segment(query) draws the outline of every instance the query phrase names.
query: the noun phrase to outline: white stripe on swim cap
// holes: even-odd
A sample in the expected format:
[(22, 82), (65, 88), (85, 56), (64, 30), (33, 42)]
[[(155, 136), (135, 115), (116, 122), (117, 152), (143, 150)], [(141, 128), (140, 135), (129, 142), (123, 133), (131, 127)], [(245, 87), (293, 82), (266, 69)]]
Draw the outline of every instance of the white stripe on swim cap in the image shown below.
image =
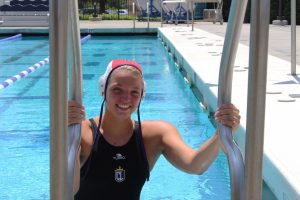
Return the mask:
[(112, 60), (108, 65), (104, 74), (101, 76), (100, 77), (98, 81), (98, 85), (100, 90), (100, 94), (103, 96), (105, 92), (105, 84), (106, 86), (108, 76), (110, 75), (111, 71), (116, 69), (122, 66), (131, 66), (139, 70), (142, 76), (143, 82), (144, 83), (143, 90), (143, 94), (142, 98), (146, 97), (145, 96), (146, 90), (146, 85), (145, 81), (143, 77), (142, 69), (141, 67), (137, 62), (129, 60), (123, 60), (120, 59), (116, 60)]

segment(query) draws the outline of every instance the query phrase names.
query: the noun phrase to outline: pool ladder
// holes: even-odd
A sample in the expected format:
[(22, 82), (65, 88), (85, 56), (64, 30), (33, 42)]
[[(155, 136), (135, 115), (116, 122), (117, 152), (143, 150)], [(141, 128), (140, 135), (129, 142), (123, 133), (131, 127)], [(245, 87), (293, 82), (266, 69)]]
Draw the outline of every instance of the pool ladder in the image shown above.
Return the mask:
[[(73, 199), (73, 185), (75, 156), (80, 142), (80, 125), (75, 125), (68, 134), (67, 121), (68, 81), (68, 50), (72, 49), (71, 58), (73, 67), (72, 71), (73, 77), (70, 84), (71, 88), (71, 98), (81, 103), (81, 55), (80, 51), (77, 1), (69, 0), (52, 0), (50, 4), (50, 61), (51, 65), (50, 76), (51, 81), (50, 96), (51, 124), (50, 131), (51, 135), (50, 162), (50, 198), (57, 200)], [(249, 85), (248, 110), (256, 109), (250, 115), (248, 111), (247, 122), (247, 128), (250, 125), (255, 127), (253, 133), (247, 133), (246, 158), (246, 173), (241, 153), (233, 140), (231, 130), (227, 127), (220, 125), (220, 135), (224, 149), (228, 159), (230, 171), (231, 183), (231, 200), (249, 200), (261, 198), (261, 184), (255, 184), (255, 180), (261, 183), (261, 170), (256, 173), (251, 168), (251, 164), (262, 165), (262, 145), (254, 148), (250, 148), (258, 142), (263, 142), (263, 131), (264, 111), (266, 70), (268, 41), (268, 27), (270, 0), (252, 0), (250, 52)], [(233, 67), (247, 2), (246, 0), (232, 0), (231, 5), (228, 27), (226, 31), (224, 48), (220, 67), (219, 90), (218, 105), (231, 102), (231, 92)], [(68, 41), (68, 34), (71, 34), (71, 42)], [(254, 154), (260, 154), (257, 159)]]
[(78, 2), (75, 0), (54, 0), (50, 2), (50, 29), (49, 33), (50, 39), (50, 62), (51, 66), (50, 73), (50, 81), (51, 79), (50, 90), (50, 117), (51, 121), (50, 130), (50, 193), (50, 199), (61, 200), (69, 200), (73, 199), (74, 170), (76, 155), (80, 144), (81, 128), (80, 123), (67, 128), (67, 118), (68, 86), (68, 66), (71, 66), (71, 71), (70, 92), (70, 99), (75, 100), (80, 103), (82, 102), (82, 73), (81, 68), (82, 64), (81, 57), (81, 52), (78, 9)]
[[(251, 3), (251, 21), (250, 44), (249, 67), (248, 97), (247, 114), (246, 151), (245, 155), (246, 165), (246, 171), (242, 155), (233, 138), (230, 128), (219, 124), (219, 132), (223, 149), (227, 157), (230, 171), (231, 200), (252, 200), (261, 199), (262, 173), (263, 142), (264, 128), (264, 119), (267, 63), (268, 49), (269, 12), (270, 6), (270, 0), (253, 0)], [(247, 0), (233, 0), (231, 3), (230, 13), (225, 36), (224, 43), (223, 52), (221, 60), (219, 76), (218, 99), (218, 105), (231, 102), (232, 82), (234, 63), (247, 4)]]

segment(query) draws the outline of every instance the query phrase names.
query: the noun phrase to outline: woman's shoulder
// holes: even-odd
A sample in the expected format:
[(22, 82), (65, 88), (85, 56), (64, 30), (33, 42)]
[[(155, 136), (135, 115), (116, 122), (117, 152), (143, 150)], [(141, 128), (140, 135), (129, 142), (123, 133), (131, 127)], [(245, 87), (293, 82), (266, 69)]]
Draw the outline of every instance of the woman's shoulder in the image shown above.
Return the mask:
[(92, 145), (93, 139), (92, 133), (93, 127), (92, 122), (89, 120), (91, 119), (95, 122), (95, 126), (99, 125), (98, 124), (99, 117), (98, 116), (96, 117), (88, 119), (84, 119), (86, 120), (82, 121), (81, 132), (81, 136), (83, 141), (88, 145)]
[(173, 126), (171, 123), (164, 120), (144, 120), (146, 121), (142, 121), (142, 126), (145, 126), (143, 125), (148, 126)]
[(161, 134), (172, 131), (173, 130), (177, 130), (177, 128), (169, 122), (162, 120), (147, 120), (142, 122), (142, 130), (150, 133), (154, 133)]
[(83, 127), (91, 129), (92, 128), (92, 124), (91, 120), (95, 122), (96, 126), (97, 124), (98, 126), (99, 116), (97, 116), (95, 117), (83, 120), (82, 123), (82, 125)]

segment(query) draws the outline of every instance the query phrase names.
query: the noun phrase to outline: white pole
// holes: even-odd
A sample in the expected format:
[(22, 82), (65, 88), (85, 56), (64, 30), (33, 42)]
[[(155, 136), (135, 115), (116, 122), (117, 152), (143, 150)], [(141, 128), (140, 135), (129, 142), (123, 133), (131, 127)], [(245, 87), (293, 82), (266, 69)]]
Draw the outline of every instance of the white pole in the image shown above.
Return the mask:
[(161, 4), (161, 27), (163, 27), (163, 2), (162, 0), (160, 6)]
[[(69, 23), (70, 31), (69, 30), (70, 38), (70, 45), (69, 43), (70, 51), (69, 49), (70, 55), (70, 63), (69, 65), (71, 69), (71, 76), (69, 84), (70, 88), (70, 99), (75, 100), (79, 103), (82, 103), (82, 73), (81, 46), (79, 25), (78, 6), (78, 0), (70, 0), (69, 11), (69, 19), (70, 19)], [(80, 145), (81, 131), (81, 124), (75, 124), (68, 127), (68, 193), (73, 196), (73, 185), (75, 181), (75, 173), (74, 168), (75, 169), (76, 156)]]
[(147, 23), (148, 33), (149, 31), (149, 27), (150, 27), (149, 23), (150, 19), (149, 6), (149, 2), (147, 2), (147, 10), (146, 8), (147, 14)]
[(149, 12), (149, 2), (147, 2), (146, 7), (146, 11), (148, 15)]
[(296, 0), (291, 0), (291, 73), (292, 75), (296, 75), (297, 71), (296, 73)]
[(133, 12), (132, 10), (133, 13), (133, 27), (135, 30), (135, 3), (134, 1), (132, 6)]
[(133, 14), (135, 14), (135, 3), (133, 1)]
[(190, 6), (189, 0), (187, 3), (186, 1), (187, 9), (187, 28), (189, 25), (189, 6), (190, 8), (189, 4)]
[(270, 5), (270, 0), (253, 0), (251, 3), (250, 51), (249, 62), (248, 95), (247, 104), (246, 142), (245, 161), (246, 166), (245, 170), (246, 200), (259, 200), (262, 196), (262, 173), (263, 155), (264, 133), (265, 111), (266, 87), (267, 68), (268, 50), (269, 27)]
[(67, 104), (68, 66), (68, 9), (69, 5), (68, 0), (52, 0), (50, 3), (50, 29), (49, 33), (50, 37), (50, 200), (68, 200), (72, 198), (74, 194), (69, 194), (67, 187), (68, 182), (67, 175), (68, 146), (67, 139)]
[(194, 31), (194, 0), (192, 0), (192, 31)]

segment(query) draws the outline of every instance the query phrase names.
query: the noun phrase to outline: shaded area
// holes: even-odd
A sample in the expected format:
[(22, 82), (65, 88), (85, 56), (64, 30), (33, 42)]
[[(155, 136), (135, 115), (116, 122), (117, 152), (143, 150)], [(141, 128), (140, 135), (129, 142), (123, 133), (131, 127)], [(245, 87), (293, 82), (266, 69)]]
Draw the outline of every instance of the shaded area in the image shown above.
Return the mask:
[(9, 2), (11, 4), (9, 5), (5, 4), (5, 5), (0, 6), (0, 11), (4, 11), (2, 12), (9, 11), (49, 11), (49, 1), (47, 0), (13, 0)]

